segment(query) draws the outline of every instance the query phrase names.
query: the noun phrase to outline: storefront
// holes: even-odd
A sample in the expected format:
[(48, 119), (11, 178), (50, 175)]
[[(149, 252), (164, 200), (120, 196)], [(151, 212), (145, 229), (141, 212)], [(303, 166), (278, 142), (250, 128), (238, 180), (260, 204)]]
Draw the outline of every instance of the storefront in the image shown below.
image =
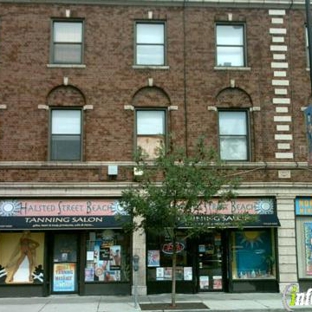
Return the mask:
[(306, 291), (311, 288), (312, 276), (312, 197), (301, 197), (295, 199), (296, 225), (297, 254), (298, 268), (298, 279), (301, 291)]
[[(180, 229), (177, 246), (178, 254), (176, 274), (177, 280), (177, 292), (184, 293), (193, 293), (205, 291), (252, 292), (278, 292), (278, 279), (277, 252), (277, 229), (279, 222), (277, 217), (275, 200), (271, 198), (240, 198), (226, 205), (219, 216), (213, 213), (213, 203), (200, 218), (201, 222), (209, 220), (210, 229), (205, 234), (195, 238), (189, 238), (187, 229)], [(171, 265), (172, 243), (167, 235), (155, 235), (147, 234), (147, 293), (171, 292), (172, 269)], [(234, 212), (253, 214), (255, 218), (241, 228), (233, 227)], [(217, 229), (222, 222), (223, 228)]]
[[(17, 199), (13, 200), (1, 200), (0, 205), (0, 297), (25, 296), (47, 296), (51, 294), (75, 293), (81, 295), (130, 294), (131, 266), (131, 238), (122, 231), (122, 225), (128, 217), (124, 216), (117, 200), (109, 199)], [(119, 218), (115, 218), (118, 213)]]

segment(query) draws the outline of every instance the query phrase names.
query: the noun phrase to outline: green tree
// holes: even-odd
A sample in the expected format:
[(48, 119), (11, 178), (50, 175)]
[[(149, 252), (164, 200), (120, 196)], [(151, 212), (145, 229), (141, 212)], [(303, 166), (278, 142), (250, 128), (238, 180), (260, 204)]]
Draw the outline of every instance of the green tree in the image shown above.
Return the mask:
[[(136, 169), (141, 175), (137, 176), (137, 182), (123, 192), (121, 200), (121, 205), (132, 218), (131, 224), (127, 224), (128, 229), (135, 230), (143, 229), (148, 232), (165, 233), (170, 236), (173, 248), (172, 255), (172, 286), (171, 305), (176, 307), (176, 289), (177, 231), (181, 226), (189, 228), (186, 235), (190, 237), (208, 231), (212, 213), (201, 223), (195, 216), (203, 215), (202, 211), (203, 207), (208, 206), (212, 199), (218, 198), (218, 209), (213, 213), (219, 215), (224, 203), (231, 200), (235, 197), (235, 189), (240, 185), (234, 171), (220, 161), (214, 150), (205, 148), (204, 141), (200, 139), (192, 156), (188, 156), (183, 148), (168, 151), (163, 147), (159, 148), (156, 159), (152, 161), (147, 161), (143, 151), (139, 150), (136, 156)], [(238, 223), (243, 219), (241, 214)]]

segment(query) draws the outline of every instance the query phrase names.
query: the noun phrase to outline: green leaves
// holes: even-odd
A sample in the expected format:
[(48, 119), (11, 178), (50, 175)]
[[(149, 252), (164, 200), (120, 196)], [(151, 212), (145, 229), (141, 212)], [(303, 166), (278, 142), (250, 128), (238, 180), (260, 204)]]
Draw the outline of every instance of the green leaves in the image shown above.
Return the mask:
[[(124, 208), (133, 218), (131, 229), (143, 228), (149, 230), (161, 231), (164, 227), (175, 229), (181, 226), (186, 222), (190, 228), (192, 217), (196, 214), (200, 213), (203, 205), (207, 205), (211, 202), (213, 198), (217, 197), (221, 208), (223, 202), (231, 200), (235, 197), (235, 190), (239, 184), (239, 182), (232, 173), (234, 169), (226, 166), (220, 161), (216, 152), (212, 149), (206, 149), (203, 139), (199, 139), (194, 152), (191, 156), (187, 155), (184, 149), (179, 148), (167, 151), (163, 145), (158, 149), (157, 158), (153, 161), (147, 161), (142, 149), (139, 149), (135, 155), (136, 165), (136, 169), (142, 173), (134, 184), (122, 193), (121, 204)], [(198, 227), (198, 222), (193, 222), (193, 227)], [(202, 227), (203, 232), (209, 224), (204, 225)]]

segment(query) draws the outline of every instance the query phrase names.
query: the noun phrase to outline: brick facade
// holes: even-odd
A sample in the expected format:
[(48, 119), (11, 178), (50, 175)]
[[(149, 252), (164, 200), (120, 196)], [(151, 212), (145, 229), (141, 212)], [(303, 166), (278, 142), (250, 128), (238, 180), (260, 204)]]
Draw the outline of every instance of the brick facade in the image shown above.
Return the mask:
[[(170, 144), (186, 146), (190, 153), (197, 138), (204, 135), (208, 145), (218, 148), (218, 129), (217, 108), (247, 108), (250, 115), (250, 161), (236, 164), (243, 178), (240, 196), (277, 196), (282, 207), (279, 216), (281, 220), (290, 220), (282, 211), (290, 211), (295, 196), (309, 196), (311, 184), (311, 172), (307, 163), (307, 146), (303, 108), (309, 105), (311, 98), (309, 71), (307, 67), (304, 8), (298, 0), (295, 5), (274, 3), (262, 5), (257, 3), (222, 3), (187, 1), (127, 1), (127, 6), (118, 1), (79, 1), (75, 5), (70, 1), (49, 2), (43, 1), (0, 1), (0, 197), (25, 196), (119, 196), (123, 187), (133, 180), (133, 172), (128, 168), (132, 163), (135, 141), (133, 107), (168, 107), (168, 132), (172, 135)], [(83, 107), (83, 161), (62, 163), (49, 161), (49, 107)], [(58, 66), (50, 63), (51, 23), (53, 19), (82, 19), (84, 23), (84, 39), (83, 64), (79, 66)], [(160, 20), (166, 22), (166, 67), (134, 66), (134, 22), (144, 20)], [(247, 43), (247, 66), (242, 69), (216, 67), (215, 22), (245, 22)], [(280, 286), (296, 280), (295, 241), (292, 233), (290, 245), (283, 249), (288, 237), (285, 229), (294, 231), (294, 217), (280, 234), (282, 252), (280, 261), (291, 266), (287, 274), (281, 269)], [(117, 179), (112, 181), (107, 174), (108, 164), (117, 164), (119, 168)], [(66, 10), (70, 10), (70, 17), (66, 17)], [(144, 252), (135, 244), (134, 249)]]

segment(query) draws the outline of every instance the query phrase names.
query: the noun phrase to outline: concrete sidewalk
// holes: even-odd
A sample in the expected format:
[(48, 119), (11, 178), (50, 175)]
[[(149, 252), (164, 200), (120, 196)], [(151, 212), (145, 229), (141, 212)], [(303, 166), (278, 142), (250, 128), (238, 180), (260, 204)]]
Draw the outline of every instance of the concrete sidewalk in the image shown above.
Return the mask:
[[(171, 303), (171, 294), (161, 294), (157, 295), (139, 296), (137, 302), (139, 303), (135, 309), (136, 303), (133, 296), (88, 296), (82, 297), (75, 295), (64, 295), (52, 296), (44, 298), (0, 298), (0, 312), (134, 312), (141, 311), (139, 304), (150, 303)], [(172, 311), (178, 312), (215, 312), (228, 311), (257, 312), (264, 311), (285, 312), (282, 302), (282, 294), (263, 293), (263, 294), (256, 293), (240, 294), (216, 293), (200, 293), (198, 294), (177, 294), (177, 303), (182, 302), (202, 302), (210, 309), (190, 309), (188, 310), (176, 309)], [(293, 311), (312, 311), (312, 305), (303, 307), (295, 307)], [(153, 312), (168, 311), (172, 310), (148, 310)]]

